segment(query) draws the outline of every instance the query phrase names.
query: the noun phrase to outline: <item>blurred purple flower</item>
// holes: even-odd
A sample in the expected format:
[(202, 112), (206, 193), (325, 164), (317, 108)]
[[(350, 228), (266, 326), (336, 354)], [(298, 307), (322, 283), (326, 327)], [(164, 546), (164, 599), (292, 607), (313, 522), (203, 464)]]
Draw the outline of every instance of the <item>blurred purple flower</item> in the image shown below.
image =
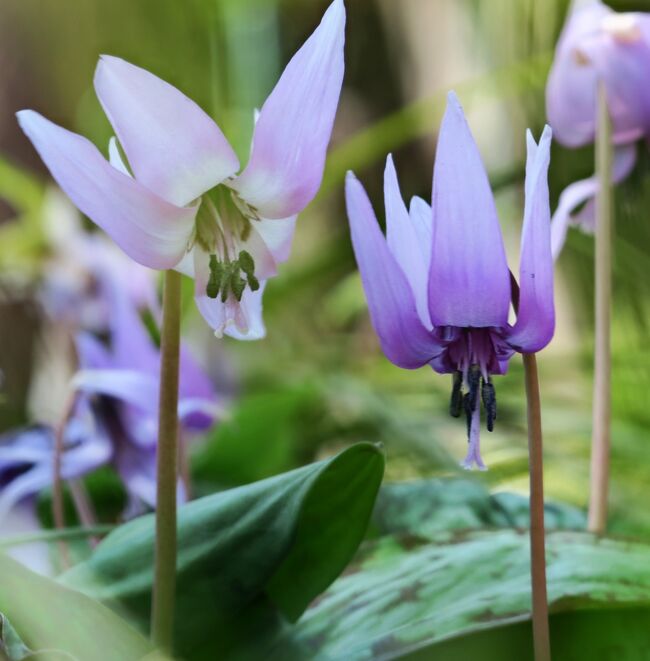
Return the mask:
[[(131, 516), (140, 512), (144, 506), (155, 507), (156, 485), (155, 469), (157, 436), (159, 351), (151, 339), (128, 292), (114, 275), (110, 265), (96, 262), (96, 277), (110, 311), (108, 331), (111, 343), (105, 344), (88, 332), (80, 332), (75, 339), (80, 369), (71, 383), (77, 395), (73, 412), (65, 429), (61, 473), (63, 479), (74, 479), (109, 463), (114, 466), (124, 482), (129, 499), (126, 515)], [(17, 502), (41, 490), (52, 483), (54, 432), (46, 427), (36, 427), (7, 436), (0, 444), (0, 517)], [(182, 345), (179, 394), (179, 417), (182, 436), (208, 429), (220, 412), (211, 382), (193, 359), (186, 347)], [(179, 500), (184, 498), (183, 488), (179, 485)]]
[[(613, 182), (618, 183), (627, 177), (636, 163), (636, 142), (650, 133), (650, 13), (617, 13), (598, 0), (575, 3), (559, 40), (546, 91), (547, 115), (556, 140), (567, 147), (574, 148), (593, 143), (596, 131), (597, 83), (602, 80), (606, 89), (610, 115), (612, 120), (614, 150)], [(552, 250), (554, 258), (558, 256), (564, 244), (569, 225), (576, 225), (588, 232), (594, 231), (594, 198), (598, 189), (596, 177), (572, 183), (562, 193), (552, 221)], [(584, 208), (574, 213), (584, 203)]]
[(399, 367), (413, 369), (428, 363), (437, 372), (454, 374), (450, 411), (456, 418), (464, 411), (467, 419), (469, 448), (463, 466), (485, 468), (479, 448), (480, 399), (485, 409), (488, 430), (492, 430), (496, 414), (496, 400), (491, 375), (505, 373), (513, 352), (539, 352), (551, 339), (554, 331), (553, 266), (550, 247), (550, 215), (547, 179), (551, 132), (546, 126), (539, 144), (527, 133), (526, 197), (522, 232), (518, 313), (515, 325), (507, 323), (511, 299), (511, 279), (492, 193), (479, 153), (455, 93), (450, 93), (438, 140), (431, 207), (421, 198), (412, 198), (409, 211), (403, 203), (392, 158), (388, 156), (384, 182), (387, 234), (384, 238), (364, 189), (351, 172), (346, 180), (346, 198), (354, 248), (373, 324), (385, 355)]
[(264, 282), (277, 273), (277, 265), (288, 258), (297, 214), (310, 202), (319, 188), (342, 83), (345, 12), (342, 0), (333, 0), (320, 25), (288, 64), (260, 111), (255, 126), (249, 165), (238, 176), (239, 161), (219, 128), (201, 108), (175, 88), (145, 70), (112, 56), (101, 57), (94, 78), (96, 92), (128, 159), (129, 168), (124, 164), (115, 138), (109, 144), (110, 164), (88, 140), (57, 126), (30, 109), (19, 112), (17, 119), (61, 187), (81, 211), (103, 228), (132, 259), (154, 269), (175, 268), (196, 278), (196, 305), (219, 337), (223, 332), (240, 339), (258, 339), (265, 334), (261, 313)]

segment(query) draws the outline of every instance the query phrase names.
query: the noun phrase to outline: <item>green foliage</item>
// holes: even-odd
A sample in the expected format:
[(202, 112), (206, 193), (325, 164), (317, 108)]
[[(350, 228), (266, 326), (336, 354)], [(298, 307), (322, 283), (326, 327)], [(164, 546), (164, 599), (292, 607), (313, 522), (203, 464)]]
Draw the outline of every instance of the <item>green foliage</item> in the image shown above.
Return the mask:
[[(24, 658), (63, 659), (78, 661), (136, 661), (145, 657), (153, 661), (153, 649), (150, 642), (109, 609), (79, 592), (66, 588), (51, 580), (35, 574), (4, 554), (0, 554), (0, 652), (0, 660), (3, 654), (11, 661), (19, 661)], [(156, 654), (155, 658), (162, 660), (162, 656)]]
[[(229, 653), (236, 644), (239, 653), (244, 655), (247, 643), (275, 630), (284, 620), (295, 620), (346, 566), (363, 538), (383, 473), (384, 457), (372, 444), (358, 444), (329, 459), (256, 483), (193, 501), (179, 509), (179, 525), (177, 611), (175, 638), (179, 655), (193, 659), (210, 659)], [(100, 600), (116, 605), (144, 630), (148, 625), (153, 568), (154, 516), (144, 516), (120, 527), (105, 539), (88, 561), (77, 566), (62, 578), (64, 583)]]
[[(379, 493), (373, 519), (379, 534), (411, 535), (418, 538), (437, 539), (443, 532), (495, 528), (526, 528), (529, 524), (529, 499), (517, 494), (505, 492), (492, 494), (481, 484), (475, 480), (455, 478), (412, 481), (384, 485)], [(550, 529), (584, 529), (586, 524), (585, 515), (571, 505), (547, 502), (545, 507), (546, 527)]]
[[(446, 536), (433, 544), (407, 536), (387, 536), (367, 546), (357, 564), (312, 606), (294, 630), (288, 631), (262, 655), (267, 659), (340, 659), (348, 661), (371, 659), (433, 659), (445, 661), (462, 658), (499, 659), (532, 659), (529, 613), (530, 607), (530, 574), (528, 538), (527, 533), (508, 530)], [(616, 658), (641, 660), (650, 640), (650, 546), (595, 538), (583, 533), (552, 532), (547, 539), (548, 580), (554, 659), (604, 659), (615, 650), (621, 653)]]

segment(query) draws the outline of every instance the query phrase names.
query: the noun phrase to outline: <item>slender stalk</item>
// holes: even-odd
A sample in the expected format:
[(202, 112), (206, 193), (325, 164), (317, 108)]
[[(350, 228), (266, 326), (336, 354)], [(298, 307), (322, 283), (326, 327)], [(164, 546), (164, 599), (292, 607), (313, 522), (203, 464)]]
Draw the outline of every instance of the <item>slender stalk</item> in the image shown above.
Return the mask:
[[(94, 528), (97, 524), (97, 516), (91, 499), (82, 481), (80, 480), (70, 480), (69, 485), (70, 491), (80, 523), (86, 528)], [(99, 539), (92, 534), (89, 538), (90, 545), (94, 547), (99, 543)]]
[[(65, 528), (64, 498), (61, 471), (62, 473), (62, 462), (64, 450), (64, 440), (67, 424), (74, 408), (77, 395), (73, 392), (68, 396), (59, 422), (55, 429), (54, 434), (53, 470), (52, 481), (52, 514), (55, 529), (60, 530)], [(63, 568), (71, 567), (71, 563), (66, 542), (60, 541), (59, 546)]]
[(610, 336), (611, 314), (612, 226), (613, 217), (611, 176), (612, 166), (611, 124), (608, 111), (605, 86), (601, 81), (598, 88), (598, 102), (596, 142), (596, 171), (599, 185), (596, 200), (595, 260), (595, 340), (593, 413), (590, 495), (588, 519), (588, 530), (601, 535), (606, 530), (608, 502), (611, 432), (611, 359)]
[(178, 398), (181, 301), (181, 275), (169, 269), (165, 273), (163, 299), (163, 320), (162, 324), (159, 405), (159, 427), (157, 457), (157, 493), (155, 561), (151, 629), (152, 641), (163, 651), (171, 653), (173, 644), (174, 608), (176, 580), (177, 528), (176, 495), (178, 471)]
[(523, 354), (527, 402), (530, 488), (530, 539), (531, 561), (532, 617), (535, 661), (547, 661), (551, 660), (546, 580), (543, 475), (543, 441), (541, 419), (541, 409), (537, 366), (535, 354)]

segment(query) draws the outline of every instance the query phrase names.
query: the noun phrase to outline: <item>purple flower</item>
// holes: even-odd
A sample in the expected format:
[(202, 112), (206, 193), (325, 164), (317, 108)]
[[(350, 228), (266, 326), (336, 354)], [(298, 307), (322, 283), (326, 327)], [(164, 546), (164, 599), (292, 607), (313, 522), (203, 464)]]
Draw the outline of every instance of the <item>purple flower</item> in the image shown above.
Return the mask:
[(265, 334), (261, 313), (264, 282), (276, 274), (278, 264), (288, 258), (297, 214), (310, 202), (319, 188), (342, 82), (345, 12), (342, 0), (333, 0), (320, 25), (289, 63), (261, 110), (255, 125), (250, 160), (240, 175), (238, 158), (213, 120), (180, 91), (150, 73), (113, 56), (101, 57), (94, 78), (96, 92), (129, 162), (126, 166), (115, 138), (109, 144), (109, 163), (89, 141), (54, 124), (32, 110), (18, 112), (19, 122), (63, 190), (83, 213), (104, 229), (131, 258), (154, 269), (175, 268), (196, 278), (196, 305), (219, 337), (223, 333), (242, 339), (257, 339)]
[(504, 374), (513, 352), (539, 352), (551, 339), (554, 331), (553, 266), (550, 248), (550, 216), (547, 177), (552, 130), (546, 126), (538, 146), (528, 132), (524, 219), (522, 233), (518, 316), (513, 326), (507, 322), (513, 292), (495, 205), (484, 166), (456, 95), (451, 92), (439, 135), (433, 182), (432, 207), (420, 198), (413, 198), (408, 211), (402, 199), (392, 158), (388, 156), (384, 182), (387, 232), (384, 238), (362, 184), (349, 172), (346, 183), (346, 197), (353, 244), (374, 327), (386, 356), (400, 368), (415, 369), (428, 363), (436, 372), (454, 375), (450, 411), (456, 418), (464, 411), (467, 419), (469, 450), (463, 466), (485, 468), (479, 449), (480, 401), (484, 408), (490, 432), (496, 417), (496, 399), (491, 375)]
[[(650, 78), (650, 13), (616, 13), (598, 0), (589, 0), (576, 5), (570, 14), (559, 41), (546, 90), (547, 114), (556, 139), (565, 146), (572, 148), (583, 146), (594, 142), (596, 130), (597, 83), (600, 79), (605, 85), (613, 132), (614, 153), (613, 180), (617, 184), (629, 175), (636, 161), (636, 141), (650, 134), (650, 88), (647, 82)], [(570, 184), (562, 194), (552, 222), (552, 250), (555, 259), (563, 247), (569, 225), (573, 224), (588, 232), (594, 231), (594, 198), (598, 189), (596, 177)], [(584, 208), (574, 213), (584, 203)]]
[[(77, 396), (73, 411), (64, 432), (64, 448), (61, 474), (63, 479), (74, 479), (110, 463), (122, 477), (129, 499), (126, 515), (131, 516), (140, 512), (145, 507), (155, 507), (159, 361), (159, 352), (145, 328), (131, 295), (114, 272), (115, 262), (101, 250), (97, 250), (94, 264), (96, 285), (107, 308), (109, 342), (105, 344), (87, 330), (79, 332), (76, 339), (79, 370), (71, 382)], [(48, 427), (35, 427), (5, 436), (0, 443), (0, 517), (17, 502), (34, 494), (51, 484), (53, 473), (54, 432)], [(212, 384), (193, 359), (186, 347), (181, 347), (179, 402), (180, 431), (185, 442), (189, 434), (208, 430), (220, 412)], [(179, 485), (178, 500), (184, 499), (183, 488)]]

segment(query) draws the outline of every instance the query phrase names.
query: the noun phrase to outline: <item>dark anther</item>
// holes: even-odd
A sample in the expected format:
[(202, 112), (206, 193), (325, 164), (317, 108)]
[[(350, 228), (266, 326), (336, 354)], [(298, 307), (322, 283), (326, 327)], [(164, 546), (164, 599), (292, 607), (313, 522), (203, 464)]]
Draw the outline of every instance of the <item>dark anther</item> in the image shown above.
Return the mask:
[(475, 410), (478, 403), (478, 394), (481, 377), (480, 367), (476, 364), (470, 366), (468, 373), (469, 392), (472, 410)]
[(247, 251), (243, 250), (239, 254), (238, 260), (242, 270), (246, 276), (251, 291), (256, 291), (260, 288), (260, 283), (254, 274), (255, 264), (252, 256)]
[(468, 442), (471, 434), (471, 427), (472, 423), (473, 411), (471, 404), (471, 397), (469, 393), (466, 393), (463, 398), (463, 403), (466, 416)]
[(482, 382), (481, 394), (484, 408), (485, 408), (487, 421), (487, 429), (489, 432), (493, 431), (494, 425), (497, 415), (496, 395), (494, 386), (490, 379)]
[(456, 418), (460, 417), (462, 404), (462, 372), (456, 371), (453, 375), (453, 382), (450, 402), (449, 411), (451, 416)]
[(214, 299), (218, 296), (224, 268), (222, 264), (217, 259), (216, 254), (211, 254), (209, 260), (209, 265), (210, 273), (206, 289), (206, 293), (208, 297)]

